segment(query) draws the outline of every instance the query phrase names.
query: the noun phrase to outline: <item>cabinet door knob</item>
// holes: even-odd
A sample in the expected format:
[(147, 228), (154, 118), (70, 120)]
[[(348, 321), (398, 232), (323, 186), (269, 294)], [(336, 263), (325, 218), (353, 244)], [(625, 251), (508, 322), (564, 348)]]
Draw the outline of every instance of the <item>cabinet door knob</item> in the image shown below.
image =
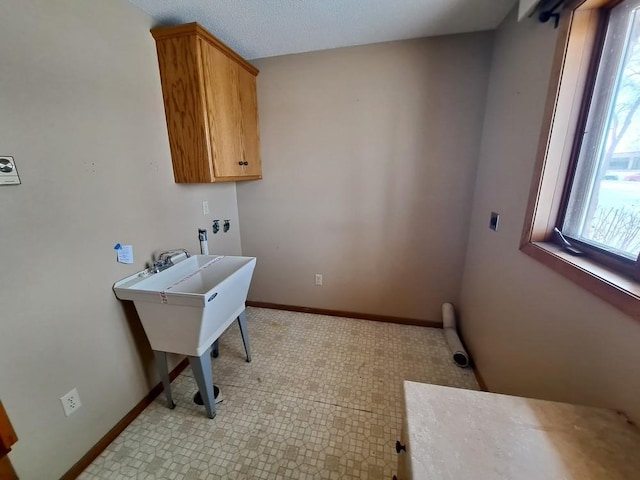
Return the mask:
[(242, 163), (244, 162), (240, 161), (239, 160), (238, 165), (242, 166), (244, 164)]
[(405, 451), (406, 453), (406, 446), (401, 444), (400, 441), (396, 441), (396, 445), (395, 447), (398, 454), (402, 451)]
[(247, 166), (249, 164), (246, 160), (245, 162), (244, 160), (243, 165)]

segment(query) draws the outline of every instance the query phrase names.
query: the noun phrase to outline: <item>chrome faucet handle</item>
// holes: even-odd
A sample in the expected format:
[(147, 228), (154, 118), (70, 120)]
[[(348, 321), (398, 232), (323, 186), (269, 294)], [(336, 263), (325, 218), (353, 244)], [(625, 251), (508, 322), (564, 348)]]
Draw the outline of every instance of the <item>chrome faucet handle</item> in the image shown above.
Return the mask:
[(156, 259), (153, 263), (151, 268), (154, 273), (158, 273), (174, 265), (172, 258), (175, 255), (182, 253), (188, 258), (191, 256), (187, 249), (175, 249), (173, 250), (169, 250), (162, 252), (158, 255)]
[(191, 255), (188, 250), (184, 249), (171, 249), (173, 250), (168, 250), (160, 253), (158, 256), (158, 261), (162, 261), (166, 263), (171, 262), (171, 257), (179, 253), (184, 253), (188, 259)]
[(162, 264), (166, 264), (170, 262), (171, 262), (171, 255), (172, 257), (171, 251), (166, 251), (161, 253), (160, 253), (157, 260), (157, 263)]
[(167, 255), (167, 256), (162, 258), (162, 264), (165, 266), (172, 266), (173, 264), (172, 257), (171, 255)]
[(151, 267), (151, 272), (154, 273), (159, 273), (164, 269), (166, 268), (166, 264), (163, 261), (157, 260), (155, 261), (154, 261)]

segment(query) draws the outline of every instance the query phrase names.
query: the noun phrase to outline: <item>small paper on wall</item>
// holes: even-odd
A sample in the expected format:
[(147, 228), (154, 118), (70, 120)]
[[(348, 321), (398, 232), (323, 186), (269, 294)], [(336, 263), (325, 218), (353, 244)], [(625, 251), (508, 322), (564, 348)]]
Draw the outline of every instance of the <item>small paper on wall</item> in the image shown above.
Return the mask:
[(114, 248), (117, 252), (117, 262), (125, 264), (130, 264), (134, 263), (133, 253), (133, 249), (132, 245), (122, 245), (119, 243), (117, 243)]

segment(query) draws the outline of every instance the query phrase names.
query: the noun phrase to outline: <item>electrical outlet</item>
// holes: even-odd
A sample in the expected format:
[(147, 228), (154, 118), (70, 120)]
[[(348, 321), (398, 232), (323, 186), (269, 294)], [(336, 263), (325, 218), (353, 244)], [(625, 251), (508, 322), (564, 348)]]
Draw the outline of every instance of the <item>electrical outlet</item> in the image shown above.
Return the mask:
[(323, 284), (323, 275), (321, 274), (315, 274), (315, 285), (318, 286), (322, 286)]
[(208, 215), (209, 213), (209, 202), (205, 200), (206, 201), (202, 201), (203, 216), (204, 215)]
[(59, 398), (61, 402), (64, 410), (65, 416), (69, 416), (77, 410), (82, 406), (78, 392), (76, 387), (72, 389), (72, 390), (62, 397)]

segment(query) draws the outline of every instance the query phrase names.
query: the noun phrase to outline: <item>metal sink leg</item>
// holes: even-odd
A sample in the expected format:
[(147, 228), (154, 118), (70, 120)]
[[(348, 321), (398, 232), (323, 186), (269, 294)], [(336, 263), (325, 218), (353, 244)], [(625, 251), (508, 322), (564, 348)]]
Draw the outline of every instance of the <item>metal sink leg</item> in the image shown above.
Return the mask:
[(166, 352), (157, 351), (153, 350), (154, 354), (156, 367), (160, 375), (167, 401), (168, 408), (173, 409), (175, 408), (175, 404), (172, 399), (169, 375), (167, 361), (167, 356)]
[(199, 357), (195, 357), (189, 356), (188, 358), (206, 410), (207, 416), (212, 419), (215, 417), (216, 413), (211, 364), (210, 349), (208, 349)]
[(243, 342), (246, 354), (246, 361), (250, 363), (252, 359), (251, 356), (251, 350), (250, 345), (245, 310), (238, 316), (238, 321)]

